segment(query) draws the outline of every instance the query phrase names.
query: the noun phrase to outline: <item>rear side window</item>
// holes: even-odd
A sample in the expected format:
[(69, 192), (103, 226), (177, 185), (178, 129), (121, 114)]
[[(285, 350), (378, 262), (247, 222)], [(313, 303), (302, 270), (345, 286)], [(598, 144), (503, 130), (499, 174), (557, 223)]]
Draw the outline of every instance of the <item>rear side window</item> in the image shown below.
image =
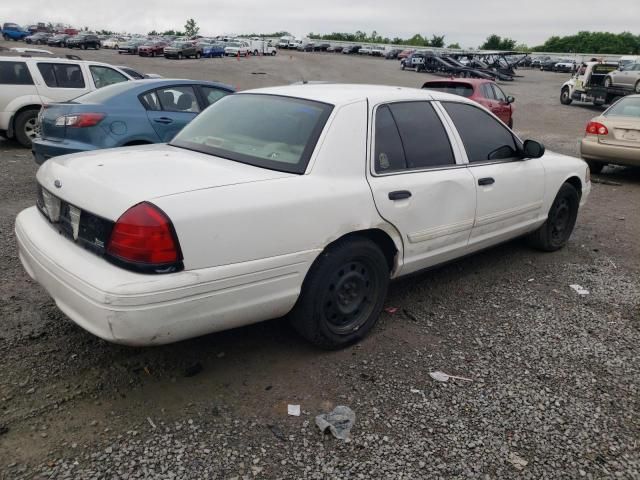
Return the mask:
[[(455, 158), (446, 131), (430, 102), (403, 102), (387, 105), (397, 129), (399, 135), (407, 169), (419, 169), (451, 165), (455, 165)], [(376, 168), (380, 167), (379, 172), (390, 171), (398, 168), (389, 161), (389, 167), (385, 169), (384, 156), (376, 155)], [(383, 119), (385, 124), (388, 120)]]
[(38, 68), (47, 86), (53, 88), (85, 88), (85, 84), (82, 72), (80, 66), (76, 64), (39, 63), (38, 64)]
[(150, 91), (143, 94), (139, 98), (142, 104), (146, 110), (157, 111), (161, 110), (159, 102), (155, 91)]
[(402, 144), (399, 132), (391, 111), (387, 105), (383, 105), (377, 109), (375, 129), (375, 154), (374, 165), (376, 173), (382, 173), (406, 169), (406, 161)]
[(165, 111), (180, 112), (196, 113), (200, 111), (193, 88), (190, 86), (173, 86), (156, 90), (156, 94), (160, 102), (161, 110)]
[(100, 88), (117, 83), (123, 82), (128, 80), (125, 76), (113, 69), (108, 67), (91, 65), (89, 68), (96, 88)]
[(33, 85), (33, 80), (25, 62), (0, 61), (0, 84), (9, 85)]
[(470, 163), (492, 161), (517, 157), (517, 146), (514, 136), (496, 119), (480, 108), (466, 104), (450, 102), (443, 102), (442, 104), (452, 119), (462, 139)]

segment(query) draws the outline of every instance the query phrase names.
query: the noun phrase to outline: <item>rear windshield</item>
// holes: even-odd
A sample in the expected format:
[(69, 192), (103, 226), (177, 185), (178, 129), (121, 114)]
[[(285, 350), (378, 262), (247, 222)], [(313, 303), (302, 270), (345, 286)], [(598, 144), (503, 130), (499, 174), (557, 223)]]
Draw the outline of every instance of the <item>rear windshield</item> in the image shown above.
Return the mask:
[(604, 114), (604, 116), (616, 116), (631, 117), (640, 118), (640, 97), (628, 97), (622, 99), (609, 108)]
[(441, 82), (428, 82), (424, 84), (422, 88), (432, 90), (453, 94), (460, 96), (467, 97), (472, 97), (474, 89), (472, 85), (467, 83), (453, 82), (439, 81)]
[(241, 94), (226, 96), (208, 108), (182, 130), (172, 141), (171, 145), (205, 153), (248, 164), (269, 169), (300, 174), (304, 173), (317, 141), (333, 108), (330, 104), (282, 96), (255, 94)]

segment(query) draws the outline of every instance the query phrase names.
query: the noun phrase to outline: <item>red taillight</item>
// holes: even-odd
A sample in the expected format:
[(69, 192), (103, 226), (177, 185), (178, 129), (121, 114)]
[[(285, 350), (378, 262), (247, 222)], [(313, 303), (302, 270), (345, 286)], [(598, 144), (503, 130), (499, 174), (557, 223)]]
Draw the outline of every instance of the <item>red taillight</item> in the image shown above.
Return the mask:
[(148, 265), (162, 265), (175, 264), (181, 260), (179, 246), (170, 220), (160, 209), (149, 203), (142, 202), (127, 210), (118, 220), (115, 224), (106, 249), (107, 253), (119, 260)]
[(78, 113), (80, 114), (67, 115), (56, 118), (55, 126), (65, 126), (78, 128), (91, 127), (96, 125), (105, 118), (106, 115), (102, 113)]
[(604, 125), (598, 122), (591, 121), (587, 124), (586, 128), (586, 132), (589, 134), (598, 135), (606, 135), (609, 133), (607, 127)]

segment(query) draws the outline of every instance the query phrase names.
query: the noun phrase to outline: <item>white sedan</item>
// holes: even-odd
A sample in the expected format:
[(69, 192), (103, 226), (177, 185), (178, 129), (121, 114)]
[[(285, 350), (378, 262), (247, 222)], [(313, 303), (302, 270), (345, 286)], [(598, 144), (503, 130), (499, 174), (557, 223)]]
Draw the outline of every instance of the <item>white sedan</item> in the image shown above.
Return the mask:
[(322, 347), (337, 348), (361, 339), (374, 325), (382, 309), (390, 279), (400, 277), (529, 233), (533, 245), (549, 252), (563, 247), (571, 236), (579, 209), (590, 192), (589, 169), (582, 160), (548, 152), (536, 141), (523, 142), (491, 113), (465, 98), (432, 91), (381, 86), (310, 84), (247, 91), (221, 99), (189, 123), (170, 144), (120, 148), (58, 157), (48, 160), (37, 172), (38, 204), (19, 213), (15, 227), (21, 260), (27, 272), (46, 289), (66, 315), (82, 327), (109, 341), (133, 345), (161, 344), (287, 315), (296, 329), (307, 339)]

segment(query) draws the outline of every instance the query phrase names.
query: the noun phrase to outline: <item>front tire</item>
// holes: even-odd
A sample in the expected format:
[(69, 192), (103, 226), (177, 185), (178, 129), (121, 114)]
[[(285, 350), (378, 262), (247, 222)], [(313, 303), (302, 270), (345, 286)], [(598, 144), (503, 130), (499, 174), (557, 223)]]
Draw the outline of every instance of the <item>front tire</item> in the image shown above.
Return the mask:
[(23, 147), (30, 148), (33, 140), (37, 134), (37, 117), (39, 110), (32, 109), (24, 111), (17, 115), (15, 122), (15, 135), (16, 139)]
[(200, 59), (201, 57), (201, 53), (199, 52), (197, 52), (195, 56), (196, 59)]
[(180, 51), (177, 56), (178, 60), (182, 60), (183, 59), (183, 55)]
[(563, 88), (561, 92), (560, 100), (562, 105), (570, 105), (573, 101), (570, 94), (570, 90), (567, 88)]
[(637, 81), (635, 85), (634, 90), (636, 94), (640, 94), (640, 81)]
[(308, 273), (303, 284), (300, 296), (294, 308), (289, 315), (289, 320), (298, 333), (314, 345), (326, 349), (339, 349), (358, 341), (368, 333), (376, 322), (382, 310), (389, 283), (389, 268), (386, 258), (378, 246), (370, 240), (360, 237), (351, 237), (337, 242), (325, 250), (315, 261)]
[(531, 234), (530, 241), (533, 246), (538, 249), (549, 252), (558, 250), (565, 246), (574, 228), (577, 217), (579, 206), (579, 196), (575, 187), (568, 183), (564, 183), (559, 190), (550, 209), (547, 219), (543, 225), (537, 230)]

